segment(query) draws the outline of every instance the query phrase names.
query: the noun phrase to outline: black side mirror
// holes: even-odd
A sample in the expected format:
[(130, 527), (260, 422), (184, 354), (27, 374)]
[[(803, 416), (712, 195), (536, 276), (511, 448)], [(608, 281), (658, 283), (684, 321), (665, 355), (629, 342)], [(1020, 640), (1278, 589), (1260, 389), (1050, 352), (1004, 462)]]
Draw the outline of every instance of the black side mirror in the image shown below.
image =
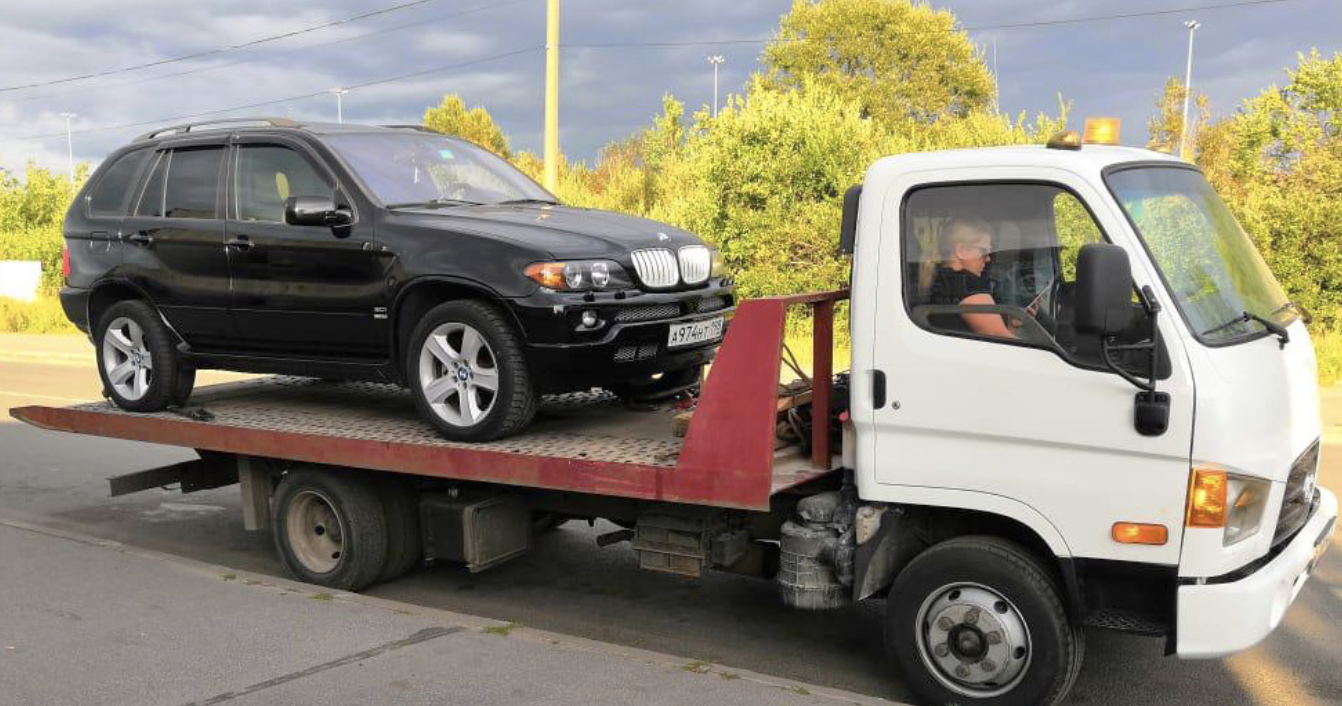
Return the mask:
[(337, 207), (333, 199), (328, 196), (316, 196), (304, 195), (288, 197), (285, 202), (285, 222), (290, 225), (307, 226), (322, 226), (333, 227), (347, 225), (353, 220), (353, 214), (347, 209)]
[(1134, 288), (1129, 259), (1125, 251), (1118, 246), (1105, 243), (1085, 245), (1080, 250), (1077, 263), (1076, 284), (1075, 327), (1079, 333), (1097, 334), (1103, 337), (1118, 335), (1128, 327), (1132, 313), (1132, 299)]
[(863, 185), (859, 184), (849, 188), (846, 192), (843, 199), (839, 249), (840, 254), (850, 255), (854, 253), (856, 235), (858, 208)]

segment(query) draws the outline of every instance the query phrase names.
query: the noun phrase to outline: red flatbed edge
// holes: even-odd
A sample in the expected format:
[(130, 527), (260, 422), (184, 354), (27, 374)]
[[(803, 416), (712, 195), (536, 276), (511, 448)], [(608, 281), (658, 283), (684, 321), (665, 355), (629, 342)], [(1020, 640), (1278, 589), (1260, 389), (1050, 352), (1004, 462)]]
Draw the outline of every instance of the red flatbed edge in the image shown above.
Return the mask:
[(827, 433), (810, 458), (795, 450), (774, 451), (778, 374), (786, 309), (791, 304), (812, 304), (816, 314), (815, 368), (817, 410), (828, 408), (833, 304), (847, 292), (748, 300), (738, 307), (684, 440), (672, 437), (672, 410), (629, 411), (613, 398), (595, 393), (546, 398), (534, 423), (520, 435), (489, 443), (469, 444), (444, 441), (418, 417), (408, 391), (395, 386), (366, 383), (327, 383), (305, 378), (271, 377), (201, 388), (192, 396), (191, 407), (205, 409), (214, 417), (204, 422), (173, 412), (141, 414), (122, 411), (106, 401), (66, 407), (27, 406), (10, 410), (11, 416), (40, 428), (260, 457), (649, 500), (768, 511), (772, 495), (827, 474), (833, 468)]

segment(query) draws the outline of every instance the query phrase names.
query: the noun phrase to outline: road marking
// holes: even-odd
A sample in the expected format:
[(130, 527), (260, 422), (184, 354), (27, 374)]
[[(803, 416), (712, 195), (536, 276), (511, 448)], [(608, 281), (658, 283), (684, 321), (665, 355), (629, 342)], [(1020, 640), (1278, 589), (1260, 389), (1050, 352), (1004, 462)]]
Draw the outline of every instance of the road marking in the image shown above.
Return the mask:
[(9, 396), (21, 398), (28, 398), (53, 401), (78, 403), (96, 401), (96, 398), (76, 398), (29, 393), (7, 390), (0, 390), (0, 396)]
[(1261, 647), (1251, 652), (1234, 656), (1225, 661), (1226, 666), (1243, 691), (1251, 696), (1256, 706), (1317, 706), (1319, 702), (1301, 688), (1298, 675), (1280, 665), (1268, 654), (1267, 650)]

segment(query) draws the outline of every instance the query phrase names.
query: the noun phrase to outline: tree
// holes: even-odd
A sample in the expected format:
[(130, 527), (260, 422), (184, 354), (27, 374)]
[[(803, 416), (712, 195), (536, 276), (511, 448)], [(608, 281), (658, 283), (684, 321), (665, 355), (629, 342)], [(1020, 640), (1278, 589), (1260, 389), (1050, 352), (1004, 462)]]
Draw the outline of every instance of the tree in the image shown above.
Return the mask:
[(965, 31), (956, 29), (957, 21), (953, 13), (902, 0), (795, 0), (790, 11), (783, 16), (777, 37), (766, 47), (762, 60), (768, 70), (769, 81), (776, 86), (796, 89), (811, 82), (855, 101), (862, 113), (888, 125), (908, 121), (926, 124), (947, 117), (961, 117), (991, 107), (995, 90), (994, 79)]
[[(1157, 114), (1148, 120), (1148, 149), (1173, 154), (1180, 144), (1183, 127), (1183, 103), (1187, 91), (1182, 81), (1175, 77), (1171, 77), (1167, 81), (1162, 92), (1157, 98), (1155, 104)], [(1194, 113), (1194, 118), (1188, 138), (1188, 144), (1184, 146), (1183, 151), (1186, 157), (1191, 158), (1194, 152), (1193, 146), (1197, 144), (1198, 137), (1206, 128), (1210, 120), (1210, 112), (1209, 101), (1205, 94), (1195, 90), (1190, 108)]]
[(509, 158), (511, 154), (508, 141), (502, 130), (496, 125), (491, 115), (482, 107), (476, 107), (467, 111), (464, 101), (456, 94), (446, 94), (439, 106), (425, 109), (424, 126), (468, 140), (505, 158)]

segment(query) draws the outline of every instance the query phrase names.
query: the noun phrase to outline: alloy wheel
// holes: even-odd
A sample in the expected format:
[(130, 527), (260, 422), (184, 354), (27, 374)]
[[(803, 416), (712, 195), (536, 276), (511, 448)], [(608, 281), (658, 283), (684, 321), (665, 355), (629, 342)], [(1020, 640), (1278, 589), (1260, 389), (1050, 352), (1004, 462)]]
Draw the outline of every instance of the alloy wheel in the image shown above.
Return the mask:
[(153, 377), (153, 357), (146, 344), (143, 328), (129, 317), (120, 317), (113, 320), (104, 333), (102, 346), (104, 371), (109, 383), (122, 398), (133, 401), (141, 399), (148, 393)]
[(471, 427), (481, 422), (490, 414), (498, 397), (499, 385), (499, 371), (497, 359), (492, 349), (481, 333), (465, 323), (450, 322), (436, 327), (424, 340), (419, 359), (419, 380), (425, 400), (436, 415), (451, 426)]

